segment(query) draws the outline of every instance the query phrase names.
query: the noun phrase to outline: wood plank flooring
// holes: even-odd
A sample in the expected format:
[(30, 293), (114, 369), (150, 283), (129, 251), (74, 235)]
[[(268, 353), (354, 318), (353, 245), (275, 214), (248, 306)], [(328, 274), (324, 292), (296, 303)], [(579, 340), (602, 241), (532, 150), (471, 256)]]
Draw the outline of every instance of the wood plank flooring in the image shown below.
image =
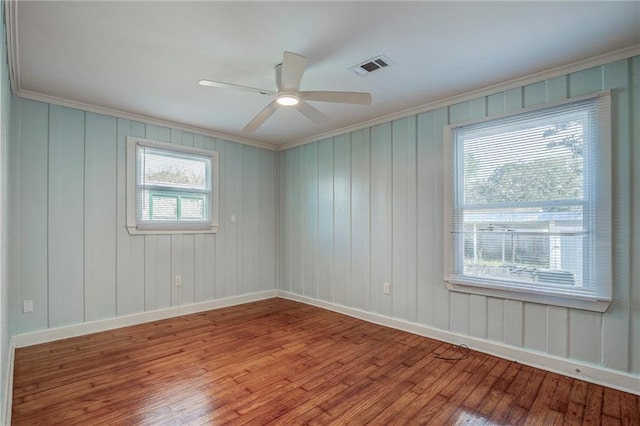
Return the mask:
[(640, 425), (640, 397), (554, 374), (473, 351), (468, 358), (457, 361), (439, 359), (434, 356), (456, 357), (462, 354), (448, 344), (369, 323), (307, 305), (281, 299), (263, 301), (24, 348), (16, 350), (12, 420), (14, 425), (97, 425), (324, 424), (437, 424), (605, 424)]

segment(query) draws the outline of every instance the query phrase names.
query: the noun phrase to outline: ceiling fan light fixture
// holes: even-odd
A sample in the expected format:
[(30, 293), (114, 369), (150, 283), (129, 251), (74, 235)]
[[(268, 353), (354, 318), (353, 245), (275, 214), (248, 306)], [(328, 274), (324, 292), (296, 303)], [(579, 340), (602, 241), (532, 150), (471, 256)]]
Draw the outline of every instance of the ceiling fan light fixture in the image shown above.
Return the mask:
[(230, 89), (260, 94), (268, 96), (273, 100), (261, 111), (242, 129), (242, 133), (250, 133), (256, 131), (280, 106), (287, 107), (293, 107), (304, 116), (316, 125), (327, 121), (330, 118), (306, 101), (326, 102), (361, 105), (370, 105), (372, 101), (370, 93), (338, 91), (300, 91), (300, 82), (303, 76), (308, 58), (285, 50), (283, 54), (283, 61), (275, 67), (275, 91), (261, 89), (229, 83), (202, 79), (198, 81), (200, 85), (223, 89)]
[(298, 104), (300, 100), (296, 97), (292, 95), (281, 95), (276, 98), (277, 103), (283, 106), (293, 106)]

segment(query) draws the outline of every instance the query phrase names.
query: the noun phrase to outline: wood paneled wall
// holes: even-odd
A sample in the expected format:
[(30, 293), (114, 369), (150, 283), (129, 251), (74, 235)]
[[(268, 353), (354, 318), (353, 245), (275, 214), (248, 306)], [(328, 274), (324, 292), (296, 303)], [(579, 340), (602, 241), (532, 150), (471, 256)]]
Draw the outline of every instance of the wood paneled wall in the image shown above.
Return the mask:
[[(281, 229), (280, 288), (298, 294), (435, 327), (441, 329), (564, 358), (573, 359), (625, 372), (640, 373), (640, 156), (640, 57), (635, 57), (397, 120), (280, 152)], [(613, 97), (614, 300), (606, 314), (526, 302), (451, 292), (446, 289), (443, 278), (443, 213), (443, 126), (551, 102), (611, 88)], [(392, 283), (392, 295), (383, 295), (384, 282)]]
[[(276, 288), (276, 256), (277, 158), (275, 152), (177, 130), (18, 98), (14, 108), (12, 154), (12, 222), (11, 264), (13, 280), (10, 288), (11, 308), (11, 333), (15, 334), (199, 302)], [(219, 151), (220, 157), (220, 227), (218, 234), (180, 235), (129, 235), (126, 229), (126, 139), (128, 135)], [(22, 313), (22, 300), (34, 300), (34, 313)], [(171, 285), (174, 274), (182, 274), (182, 288)], [(230, 220), (232, 213), (237, 217), (236, 223)]]
[[(294, 293), (534, 351), (599, 365), (623, 372), (640, 373), (640, 156), (640, 57), (636, 57), (416, 115), (276, 153), (173, 129), (22, 99), (13, 100), (10, 149), (9, 254), (10, 335), (276, 288)], [(614, 175), (614, 302), (605, 314), (539, 304), (448, 292), (443, 281), (443, 126), (605, 89), (613, 90)], [(221, 161), (220, 232), (214, 235), (129, 236), (125, 227), (125, 142), (128, 135), (218, 150)], [(22, 314), (22, 300), (34, 299), (35, 312)], [(183, 275), (182, 288), (170, 285), (173, 274)], [(383, 282), (392, 282), (392, 295), (383, 295)]]

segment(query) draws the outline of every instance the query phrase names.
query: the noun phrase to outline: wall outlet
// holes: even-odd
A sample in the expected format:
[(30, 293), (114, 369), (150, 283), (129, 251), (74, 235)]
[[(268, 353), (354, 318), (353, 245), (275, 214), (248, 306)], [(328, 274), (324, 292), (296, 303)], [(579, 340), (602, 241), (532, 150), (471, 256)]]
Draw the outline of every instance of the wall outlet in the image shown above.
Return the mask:
[(391, 284), (389, 283), (384, 283), (383, 286), (383, 291), (385, 295), (390, 295), (391, 291)]
[(23, 313), (33, 312), (34, 311), (34, 307), (33, 300), (24, 300), (23, 303)]
[(182, 276), (180, 275), (174, 275), (174, 284), (177, 288), (178, 287), (182, 286)]
[(233, 223), (237, 222), (237, 217), (235, 213), (232, 213), (230, 216), (230, 221)]

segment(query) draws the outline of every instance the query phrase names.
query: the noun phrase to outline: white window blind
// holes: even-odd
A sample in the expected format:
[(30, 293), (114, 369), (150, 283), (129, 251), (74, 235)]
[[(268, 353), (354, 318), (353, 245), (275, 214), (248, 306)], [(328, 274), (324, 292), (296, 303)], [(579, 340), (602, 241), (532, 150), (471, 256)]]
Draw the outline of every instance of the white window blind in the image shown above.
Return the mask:
[(590, 97), (499, 118), (451, 128), (450, 152), (448, 157), (450, 209), (448, 233), (449, 282), (456, 284), (568, 298), (611, 300), (611, 204), (610, 103), (608, 93)]
[(129, 174), (133, 179), (129, 178), (129, 188), (132, 195), (129, 199), (128, 228), (144, 232), (155, 230), (169, 232), (194, 230), (211, 231), (217, 224), (217, 191), (214, 187), (217, 183), (217, 153), (193, 148), (162, 143), (135, 138), (129, 138)]

